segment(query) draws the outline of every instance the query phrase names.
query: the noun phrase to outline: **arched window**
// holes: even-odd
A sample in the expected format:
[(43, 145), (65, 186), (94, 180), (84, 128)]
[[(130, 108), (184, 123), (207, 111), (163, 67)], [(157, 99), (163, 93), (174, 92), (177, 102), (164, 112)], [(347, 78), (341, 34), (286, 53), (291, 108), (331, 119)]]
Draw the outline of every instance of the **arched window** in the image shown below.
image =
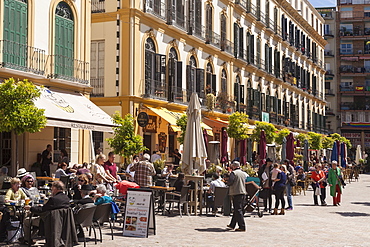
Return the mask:
[(206, 7), (206, 42), (209, 43), (214, 43), (213, 40), (213, 11), (211, 6), (209, 5), (211, 4), (207, 4)]
[(226, 22), (226, 18), (225, 14), (222, 13), (221, 16), (220, 24), (221, 30), (221, 38), (220, 36), (221, 42), (221, 50), (223, 51), (225, 49), (226, 39), (227, 32), (226, 29), (227, 31), (226, 24), (227, 26)]
[(145, 94), (147, 95), (151, 95), (154, 91), (155, 70), (155, 58), (156, 50), (154, 42), (151, 38), (146, 39), (145, 48)]
[(178, 61), (178, 55), (176, 50), (172, 47), (170, 50), (169, 54), (168, 65), (168, 96), (169, 96), (168, 100), (171, 101), (178, 101), (182, 102), (183, 100), (182, 85), (182, 62)]
[(261, 111), (261, 85), (259, 84), (256, 91), (255, 92), (255, 96), (254, 98), (256, 108), (257, 106), (258, 111)]
[(216, 75), (213, 75), (213, 69), (211, 64), (209, 63), (207, 63), (206, 70), (206, 94), (212, 93), (212, 94), (216, 95), (216, 80), (215, 82)]
[(222, 69), (221, 78), (221, 91), (227, 93), (227, 75), (225, 69)]
[(54, 74), (58, 75), (58, 78), (67, 79), (71, 79), (74, 74), (74, 17), (71, 8), (66, 2), (62, 1), (57, 5), (55, 12), (55, 50), (54, 54), (55, 72)]
[(22, 69), (27, 69), (27, 49), (28, 39), (27, 41), (28, 23), (27, 21), (28, 17), (28, 7), (27, 0), (5, 0), (3, 5), (4, 9), (3, 34), (3, 40), (1, 44), (0, 50), (2, 50), (3, 62), (4, 66), (9, 68)]

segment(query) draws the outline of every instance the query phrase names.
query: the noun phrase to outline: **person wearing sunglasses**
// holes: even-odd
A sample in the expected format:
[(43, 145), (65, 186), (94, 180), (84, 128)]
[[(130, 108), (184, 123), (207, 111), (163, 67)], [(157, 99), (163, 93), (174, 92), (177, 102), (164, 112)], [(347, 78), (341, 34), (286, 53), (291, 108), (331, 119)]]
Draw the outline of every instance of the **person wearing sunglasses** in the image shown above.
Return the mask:
[(22, 186), (21, 188), (26, 195), (26, 196), (32, 200), (34, 200), (37, 198), (41, 198), (41, 195), (39, 191), (35, 186), (35, 181), (34, 177), (30, 174), (28, 174), (24, 176), (21, 181), (22, 182)]
[(72, 189), (74, 191), (73, 200), (81, 200), (82, 198), (81, 193), (81, 189), (83, 185), (85, 185), (89, 184), (89, 180), (86, 174), (82, 174), (77, 177), (78, 178), (77, 183)]

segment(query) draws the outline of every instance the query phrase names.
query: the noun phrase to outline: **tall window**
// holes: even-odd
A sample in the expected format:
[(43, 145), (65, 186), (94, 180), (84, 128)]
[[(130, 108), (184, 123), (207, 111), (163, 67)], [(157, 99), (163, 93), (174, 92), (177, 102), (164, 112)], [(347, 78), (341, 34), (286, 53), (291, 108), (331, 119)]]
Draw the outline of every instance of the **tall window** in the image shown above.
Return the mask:
[(274, 27), (274, 32), (276, 33), (278, 32), (277, 28), (278, 30), (277, 26), (278, 28), (278, 11), (277, 7), (274, 7), (274, 25), (273, 29)]
[(91, 44), (90, 68), (90, 81), (92, 88), (93, 86), (93, 91), (91, 95), (93, 97), (104, 97), (104, 71), (105, 49), (105, 42), (104, 40), (102, 41), (92, 41)]
[(270, 95), (270, 90), (271, 89), (267, 88), (266, 93), (266, 104), (264, 105), (266, 105), (265, 109), (266, 107), (266, 112), (268, 112), (268, 113), (272, 111), (272, 102), (271, 104), (272, 97)]
[[(236, 110), (240, 112), (241, 110), (240, 104), (244, 104), (245, 102), (245, 98), (244, 100), (245, 94), (245, 92), (244, 85), (242, 85), (241, 80), (239, 75), (237, 75), (236, 78), (234, 85), (234, 99), (237, 103), (236, 108)], [(243, 110), (244, 112), (244, 109)]]
[(156, 50), (154, 42), (151, 38), (146, 39), (145, 48), (145, 94), (148, 95), (152, 94), (153, 90), (154, 90), (155, 70), (154, 71), (155, 65), (155, 56)]
[(168, 65), (168, 96), (169, 96), (168, 100), (171, 101), (177, 100), (182, 102), (183, 100), (182, 87), (182, 62), (178, 60), (178, 55), (175, 49), (172, 47), (170, 50), (169, 54)]
[(211, 64), (209, 63), (208, 62), (206, 69), (206, 94), (212, 93), (212, 94), (216, 95), (216, 75), (213, 74), (213, 69)]
[(221, 78), (221, 91), (227, 93), (227, 75), (225, 69), (222, 69)]
[(226, 35), (227, 33), (226, 28), (227, 30), (226, 25), (227, 25), (226, 22), (226, 16), (223, 14), (221, 14), (221, 21), (220, 19), (221, 25), (220, 23), (221, 29), (221, 50), (224, 50), (225, 49), (226, 39)]
[(256, 63), (258, 68), (262, 67), (261, 66), (261, 41), (258, 37), (257, 39), (256, 44)]
[(265, 69), (268, 73), (272, 73), (272, 47), (269, 47), (268, 44), (265, 44)]
[(202, 33), (202, 1), (200, 0), (190, 0), (192, 1), (187, 1), (189, 2), (188, 19), (189, 24), (188, 25), (188, 30), (189, 34), (194, 34), (200, 36)]
[(59, 78), (65, 79), (69, 79), (73, 76), (74, 72), (74, 17), (71, 8), (66, 2), (62, 1), (57, 5), (55, 12), (55, 54), (54, 58), (55, 68), (55, 74), (57, 74)]
[(206, 6), (206, 42), (209, 43), (214, 43), (212, 42), (213, 34), (212, 36), (213, 28), (213, 12), (212, 8), (208, 3)]
[(187, 99), (189, 102), (192, 92), (197, 92), (199, 96), (199, 98), (203, 98), (205, 97), (204, 92), (204, 69), (201, 69), (197, 68), (197, 63), (194, 57), (195, 56), (191, 56), (189, 63), (189, 65), (187, 65)]
[(27, 0), (4, 0), (4, 11), (3, 34), (3, 47), (0, 47), (0, 50), (2, 50), (3, 57), (3, 61), (6, 67), (21, 69), (25, 69), (27, 66), (27, 29), (28, 25), (27, 21), (28, 15), (28, 9)]
[(261, 0), (256, 0), (256, 14), (257, 20), (260, 20), (261, 16)]
[(265, 13), (266, 11), (265, 18), (266, 26), (272, 28), (270, 24), (270, 10), (269, 1), (266, 1), (265, 8)]
[(248, 31), (247, 36), (247, 42), (246, 46), (247, 50), (247, 62), (253, 64), (254, 64), (255, 60), (254, 59), (254, 35), (251, 35)]
[[(69, 158), (71, 158), (71, 129), (69, 128), (64, 128), (54, 127), (54, 141), (53, 146), (54, 150), (58, 150), (65, 149), (67, 152)], [(59, 160), (60, 152), (53, 152), (53, 161), (57, 161)]]
[(243, 28), (241, 27), (236, 23), (234, 23), (234, 55), (237, 59), (238, 58), (244, 59), (244, 40), (243, 38), (244, 36), (243, 32), (244, 34)]

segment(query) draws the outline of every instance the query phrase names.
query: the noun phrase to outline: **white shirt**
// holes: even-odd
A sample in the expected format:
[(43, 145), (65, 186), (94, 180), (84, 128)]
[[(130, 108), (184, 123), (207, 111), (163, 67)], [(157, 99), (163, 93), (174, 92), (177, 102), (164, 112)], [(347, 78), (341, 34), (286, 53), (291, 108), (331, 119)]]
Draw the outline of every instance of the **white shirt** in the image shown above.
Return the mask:
[(130, 168), (136, 163), (132, 163), (130, 164), (129, 164), (126, 170), (126, 173), (129, 173), (131, 176), (132, 177), (128, 180), (133, 181), (134, 181), (134, 179), (135, 171), (130, 171)]
[(159, 159), (161, 159), (161, 155), (157, 154), (153, 154), (151, 157), (151, 161), (152, 163)]
[(216, 187), (226, 187), (225, 183), (219, 178), (220, 179), (213, 180), (210, 184), (210, 192), (214, 192)]

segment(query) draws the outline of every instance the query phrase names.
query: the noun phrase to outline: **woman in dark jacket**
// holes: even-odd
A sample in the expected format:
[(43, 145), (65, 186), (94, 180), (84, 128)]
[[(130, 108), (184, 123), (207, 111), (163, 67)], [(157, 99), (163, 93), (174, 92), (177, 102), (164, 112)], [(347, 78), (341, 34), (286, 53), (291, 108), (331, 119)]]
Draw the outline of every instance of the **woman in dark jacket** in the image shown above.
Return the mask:
[(177, 180), (175, 181), (174, 186), (177, 189), (174, 191), (178, 192), (181, 192), (183, 185), (184, 187), (185, 181), (185, 177), (184, 173), (180, 173), (178, 176)]
[(278, 174), (277, 179), (275, 179), (274, 188), (273, 186), (275, 197), (275, 206), (274, 210), (273, 215), (277, 215), (278, 214), (279, 202), (281, 201), (282, 206), (279, 215), (284, 215), (285, 213), (285, 204), (284, 193), (285, 191), (287, 178), (286, 173), (286, 167), (285, 165), (281, 165), (280, 168), (281, 172), (279, 173)]

